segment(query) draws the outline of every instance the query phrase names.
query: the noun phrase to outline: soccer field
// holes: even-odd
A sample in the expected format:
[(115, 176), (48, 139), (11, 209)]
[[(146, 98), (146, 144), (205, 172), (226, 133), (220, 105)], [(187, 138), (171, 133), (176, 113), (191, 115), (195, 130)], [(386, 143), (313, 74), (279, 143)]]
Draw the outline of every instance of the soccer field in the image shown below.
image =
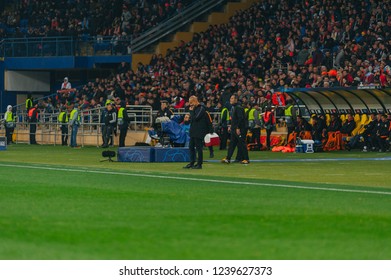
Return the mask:
[[(0, 153), (0, 259), (252, 259), (391, 259), (391, 185), (388, 174), (391, 166), (390, 154), (371, 153), (367, 154), (359, 153), (284, 154), (267, 152), (251, 152), (249, 158), (254, 161), (248, 166), (237, 164), (223, 165), (216, 160), (206, 162), (202, 170), (182, 170), (183, 163), (134, 163), (100, 162), (102, 150), (92, 147), (77, 149), (49, 146), (33, 146), (17, 144)], [(216, 151), (217, 160), (225, 155), (221, 152)]]

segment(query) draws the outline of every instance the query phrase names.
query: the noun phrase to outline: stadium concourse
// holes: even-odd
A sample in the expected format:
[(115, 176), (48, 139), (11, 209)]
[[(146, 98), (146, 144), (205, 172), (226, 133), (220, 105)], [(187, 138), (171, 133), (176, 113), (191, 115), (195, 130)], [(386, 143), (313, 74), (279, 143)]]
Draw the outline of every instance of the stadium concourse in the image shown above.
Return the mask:
[[(85, 109), (104, 105), (109, 95), (120, 99), (131, 105), (150, 105), (154, 110), (158, 110), (162, 100), (167, 100), (173, 107), (187, 109), (189, 96), (196, 95), (213, 111), (218, 109), (218, 102), (224, 106), (231, 93), (236, 93), (242, 103), (259, 104), (262, 110), (271, 105), (285, 109), (286, 101), (290, 98), (284, 91), (294, 88), (329, 88), (363, 86), (374, 86), (389, 87), (391, 80), (391, 69), (390, 36), (391, 18), (389, 1), (279, 1), (265, 0), (257, 2), (247, 10), (239, 10), (227, 24), (209, 26), (206, 31), (194, 34), (193, 40), (168, 51), (166, 56), (154, 55), (148, 65), (139, 64), (133, 71), (126, 63), (119, 65), (116, 73), (106, 78), (97, 78), (79, 89), (70, 96), (59, 95), (53, 103), (58, 107), (63, 103), (76, 101)], [(82, 27), (86, 21), (91, 20), (92, 34), (98, 34), (99, 30), (92, 23), (97, 20), (94, 13), (78, 14), (75, 9), (71, 10)], [(121, 14), (123, 23), (128, 5), (126, 1), (111, 1), (106, 5), (116, 5), (117, 17)], [(5, 11), (2, 18), (7, 24), (17, 24), (17, 13)], [(58, 24), (50, 24), (36, 22), (47, 29), (43, 34), (48, 34), (58, 29)], [(152, 21), (160, 7), (151, 6), (158, 9), (143, 14), (145, 21)], [(184, 1), (158, 1), (159, 5), (176, 7)], [(112, 32), (125, 32), (126, 24), (117, 24)], [(19, 11), (26, 11), (35, 6), (22, 4)], [(101, 16), (107, 9), (102, 6), (96, 13)], [(108, 27), (108, 22), (97, 17), (104, 25)], [(138, 11), (146, 11), (139, 6)]]

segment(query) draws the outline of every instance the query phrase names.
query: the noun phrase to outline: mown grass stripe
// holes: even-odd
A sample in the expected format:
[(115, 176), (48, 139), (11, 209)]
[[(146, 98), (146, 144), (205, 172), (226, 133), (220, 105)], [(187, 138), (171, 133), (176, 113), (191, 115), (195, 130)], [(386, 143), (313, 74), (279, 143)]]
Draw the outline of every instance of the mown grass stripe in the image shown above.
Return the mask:
[(1, 162), (0, 166), (7, 167), (18, 168), (37, 169), (55, 171), (76, 172), (87, 173), (125, 176), (142, 177), (164, 179), (191, 181), (214, 183), (232, 184), (239, 185), (247, 185), (269, 187), (289, 188), (294, 189), (304, 189), (308, 190), (329, 191), (338, 192), (357, 193), (366, 194), (387, 195), (391, 195), (391, 192), (378, 191), (368, 190), (342, 189), (336, 188), (330, 188), (311, 186), (281, 184), (256, 182), (242, 181), (220, 180), (216, 179), (196, 178), (175, 176), (163, 175), (151, 174), (133, 173), (129, 173), (114, 171), (93, 170), (89, 169), (81, 169), (83, 170), (69, 168), (65, 168), (51, 167), (35, 165), (28, 166), (24, 165), (8, 164), (2, 164)]

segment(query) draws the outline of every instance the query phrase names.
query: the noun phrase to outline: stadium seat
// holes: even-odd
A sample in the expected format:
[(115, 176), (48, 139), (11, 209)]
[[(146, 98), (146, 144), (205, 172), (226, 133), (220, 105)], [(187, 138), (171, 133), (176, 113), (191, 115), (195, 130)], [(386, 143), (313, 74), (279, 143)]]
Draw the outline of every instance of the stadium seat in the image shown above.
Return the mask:
[(23, 28), (27, 28), (28, 26), (28, 19), (21, 19), (20, 22), (20, 27)]
[(343, 114), (340, 115), (341, 122), (343, 125), (346, 120), (346, 116)]
[(326, 118), (326, 122), (327, 126), (329, 126), (331, 121), (331, 119), (330, 114), (326, 114), (325, 116)]
[(356, 123), (357, 124), (360, 122), (361, 118), (359, 114), (355, 114), (354, 119), (354, 120)]
[(366, 114), (363, 114), (361, 117), (360, 124), (365, 125), (367, 124), (369, 118), (368, 117)]

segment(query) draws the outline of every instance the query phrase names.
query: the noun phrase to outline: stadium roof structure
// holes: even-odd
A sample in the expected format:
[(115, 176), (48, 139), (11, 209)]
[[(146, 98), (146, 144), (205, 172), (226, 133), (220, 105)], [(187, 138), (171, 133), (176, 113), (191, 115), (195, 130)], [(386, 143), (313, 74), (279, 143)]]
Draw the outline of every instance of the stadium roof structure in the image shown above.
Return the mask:
[(305, 108), (306, 112), (303, 112), (303, 115), (333, 113), (345, 114), (350, 113), (366, 114), (373, 113), (391, 113), (391, 88), (386, 88), (375, 86), (364, 86), (360, 87), (351, 87), (347, 88), (343, 87), (333, 88), (313, 88), (309, 89), (305, 88), (297, 89), (289, 89), (285, 92), (294, 99), (297, 105), (302, 105), (301, 107)]

